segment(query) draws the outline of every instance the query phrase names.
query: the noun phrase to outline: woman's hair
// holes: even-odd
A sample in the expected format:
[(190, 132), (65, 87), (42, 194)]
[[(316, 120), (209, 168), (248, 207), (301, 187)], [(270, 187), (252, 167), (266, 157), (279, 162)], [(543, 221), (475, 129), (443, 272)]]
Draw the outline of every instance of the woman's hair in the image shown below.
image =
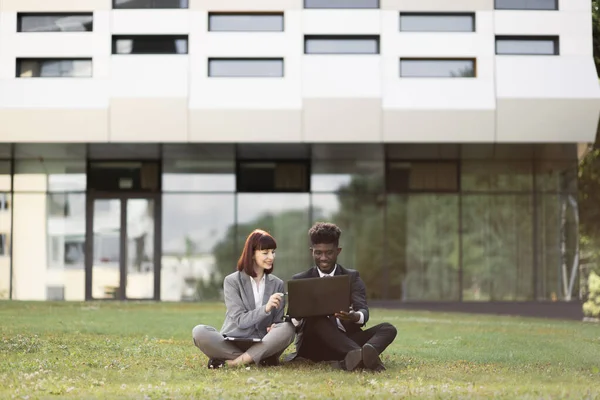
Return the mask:
[[(256, 250), (273, 250), (277, 248), (276, 240), (266, 231), (259, 229), (255, 229), (247, 238), (241, 255), (237, 263), (237, 271), (243, 271), (251, 277), (256, 277), (256, 274), (254, 270), (254, 261), (253, 257)], [(272, 268), (264, 271), (265, 274), (270, 274), (273, 270), (274, 264)]]
[(336, 225), (332, 223), (320, 222), (316, 222), (310, 229), (308, 233), (310, 241), (312, 245), (321, 244), (329, 244), (334, 243), (337, 247), (339, 244), (339, 240), (342, 232), (340, 228)]

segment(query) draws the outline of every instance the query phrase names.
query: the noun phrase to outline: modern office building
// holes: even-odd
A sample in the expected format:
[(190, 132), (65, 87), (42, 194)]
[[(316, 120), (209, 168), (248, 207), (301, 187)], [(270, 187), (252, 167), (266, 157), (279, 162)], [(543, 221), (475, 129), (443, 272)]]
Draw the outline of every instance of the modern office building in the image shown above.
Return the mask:
[(600, 110), (600, 91), (592, 54), (591, 1), (585, 0), (0, 0), (0, 297), (21, 300), (148, 299), (176, 301), (218, 299), (223, 275), (233, 270), (246, 235), (255, 228), (268, 229), (278, 241), (276, 274), (285, 279), (310, 265), (307, 230), (315, 220), (333, 221), (343, 229), (341, 264), (361, 271), (370, 299), (455, 302), (577, 300), (577, 170), (578, 150), (595, 138)]

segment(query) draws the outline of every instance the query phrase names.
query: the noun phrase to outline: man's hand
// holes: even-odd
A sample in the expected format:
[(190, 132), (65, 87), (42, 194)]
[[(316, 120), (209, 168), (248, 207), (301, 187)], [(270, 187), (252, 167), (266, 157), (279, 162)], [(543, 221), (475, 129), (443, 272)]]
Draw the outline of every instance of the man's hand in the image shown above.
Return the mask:
[(272, 325), (266, 328), (267, 333), (269, 333), (271, 329), (275, 327), (276, 324), (274, 322)]
[(360, 319), (360, 315), (354, 311), (352, 309), (350, 312), (342, 311), (339, 312), (334, 315), (339, 319), (343, 321), (349, 321), (355, 323), (359, 321)]

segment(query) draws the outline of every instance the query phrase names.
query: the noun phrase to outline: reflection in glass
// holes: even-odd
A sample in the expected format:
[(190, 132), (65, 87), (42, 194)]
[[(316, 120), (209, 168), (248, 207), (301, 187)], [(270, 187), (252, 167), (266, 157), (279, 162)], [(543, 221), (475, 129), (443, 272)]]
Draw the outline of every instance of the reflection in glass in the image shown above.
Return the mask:
[[(241, 252), (247, 236), (255, 229), (264, 229), (273, 235), (278, 244), (274, 274), (285, 281), (289, 279), (295, 274), (309, 268), (311, 264), (308, 250), (309, 246), (307, 233), (309, 228), (309, 194), (239, 194), (237, 201), (237, 238), (235, 250), (237, 257)], [(226, 267), (229, 271), (233, 271), (234, 266)]]
[(154, 297), (154, 201), (151, 199), (129, 199), (126, 201), (127, 213), (127, 245), (126, 270), (127, 274), (126, 283), (126, 298), (132, 299), (137, 298), (149, 299)]
[(8, 299), (10, 295), (10, 265), (11, 225), (11, 213), (12, 201), (11, 194), (6, 192), (0, 192), (0, 299)]
[(21, 78), (44, 77), (92, 77), (92, 59), (17, 59), (17, 77)]
[(307, 35), (305, 38), (305, 54), (379, 54), (379, 36), (344, 36), (340, 37), (334, 36), (329, 37), (325, 36), (311, 36)]
[(379, 161), (320, 161), (314, 160), (312, 164), (311, 173), (311, 190), (314, 192), (334, 192), (338, 191), (346, 193), (358, 193), (367, 192), (372, 193), (383, 192), (383, 187), (384, 165), (383, 160)]
[(475, 16), (473, 13), (469, 14), (451, 13), (446, 14), (418, 13), (401, 13), (400, 18), (400, 31), (415, 32), (471, 32), (475, 30)]
[(54, 192), (75, 191), (84, 191), (86, 188), (86, 162), (83, 160), (52, 160), (48, 161), (32, 160), (17, 160), (15, 164), (14, 191), (38, 191), (43, 192), (50, 191)]
[(472, 59), (446, 59), (442, 60), (414, 59), (400, 59), (400, 77), (431, 77), (454, 78), (468, 78), (475, 77), (475, 61)]
[(570, 161), (540, 161), (536, 163), (536, 190), (540, 192), (561, 193), (577, 193), (577, 175), (578, 171), (576, 161), (568, 162)]
[(463, 301), (520, 301), (533, 300), (533, 247), (532, 238), (533, 204), (531, 195), (514, 195), (494, 194), (492, 195), (464, 195), (462, 199), (463, 205), (462, 215), (463, 241)]
[(28, 14), (19, 15), (19, 32), (84, 32), (93, 30), (93, 14), (48, 14), (44, 15)]
[(533, 187), (533, 179), (532, 162), (490, 161), (485, 162), (467, 161), (463, 161), (461, 165), (461, 187), (463, 191), (492, 192), (508, 191), (531, 192)]
[(222, 59), (213, 58), (208, 60), (208, 76), (213, 77), (284, 77), (284, 62), (282, 58), (254, 58), (252, 59), (248, 58), (244, 59), (240, 58)]
[(236, 187), (235, 163), (232, 161), (200, 161), (183, 159), (181, 160), (165, 160), (163, 164), (162, 185), (163, 191), (168, 192), (234, 192)]
[[(379, 299), (383, 297), (383, 288), (385, 276), (382, 272), (384, 267), (384, 200), (377, 194), (372, 195), (312, 194), (312, 209), (311, 222), (323, 221), (332, 222), (338, 225), (342, 231), (340, 247), (343, 249), (337, 261), (344, 267), (358, 270), (366, 286), (368, 299)], [(305, 241), (307, 237), (305, 233)]]
[(93, 228), (94, 232), (93, 255), (92, 278), (92, 298), (118, 298), (120, 290), (120, 263), (121, 249), (120, 245), (121, 225), (121, 201), (118, 199), (95, 199), (93, 207)]
[(265, 14), (251, 13), (247, 14), (227, 13), (222, 14), (216, 13), (209, 13), (209, 31), (234, 31), (238, 32), (245, 31), (249, 32), (252, 31), (256, 32), (273, 31), (283, 31), (284, 21), (283, 14)]
[(386, 246), (386, 257), (388, 298), (406, 301), (459, 301), (459, 262), (458, 195), (421, 194), (423, 195), (391, 195), (387, 197)]
[(236, 270), (236, 263), (239, 256), (235, 243), (235, 196), (231, 194), (164, 194), (162, 203), (163, 209), (161, 276), (161, 300), (174, 301), (209, 300), (220, 300), (223, 280), (225, 276)]
[(134, 36), (113, 36), (113, 54), (188, 54), (188, 40), (186, 35), (136, 35)]
[(558, 9), (558, 0), (495, 0), (495, 9), (509, 9), (544, 10), (554, 10)]
[(179, 9), (188, 8), (188, 4), (189, 0), (115, 0), (114, 5), (114, 9), (141, 9), (145, 8), (168, 9)]
[(313, 8), (335, 9), (339, 8), (346, 9), (369, 9), (371, 8), (375, 9), (379, 8), (379, 0), (304, 0), (304, 8), (308, 9)]
[(550, 38), (532, 39), (516, 38), (512, 39), (509, 37), (498, 37), (496, 40), (496, 54), (501, 55), (558, 55), (558, 38)]

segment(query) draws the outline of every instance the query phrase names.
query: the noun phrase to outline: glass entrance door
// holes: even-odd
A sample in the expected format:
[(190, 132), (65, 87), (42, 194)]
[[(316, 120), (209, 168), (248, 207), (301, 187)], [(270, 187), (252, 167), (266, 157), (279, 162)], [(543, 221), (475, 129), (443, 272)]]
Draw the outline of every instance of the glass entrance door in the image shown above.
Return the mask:
[(88, 206), (86, 268), (86, 299), (114, 299), (118, 300), (135, 299), (158, 299), (158, 283), (157, 265), (159, 250), (157, 246), (157, 197), (150, 195), (135, 196), (131, 194), (112, 196), (95, 194), (88, 199)]

